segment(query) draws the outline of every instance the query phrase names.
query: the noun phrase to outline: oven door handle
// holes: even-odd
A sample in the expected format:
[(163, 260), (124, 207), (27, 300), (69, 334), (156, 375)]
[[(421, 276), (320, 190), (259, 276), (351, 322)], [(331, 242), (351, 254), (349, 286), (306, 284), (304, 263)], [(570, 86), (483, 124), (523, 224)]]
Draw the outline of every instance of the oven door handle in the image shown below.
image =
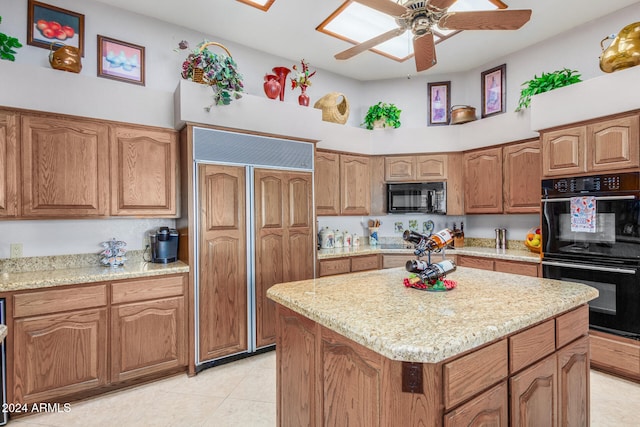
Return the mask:
[(544, 265), (570, 268), (586, 270), (591, 270), (609, 272), (616, 273), (631, 274), (635, 275), (637, 271), (635, 269), (608, 267), (588, 265), (582, 265), (567, 263), (551, 261), (542, 261), (541, 264)]
[[(633, 195), (628, 195), (624, 196), (603, 196), (595, 197), (595, 201), (628, 200), (635, 200), (637, 196)], [(547, 199), (541, 199), (541, 202), (545, 203), (546, 202), (568, 202), (572, 200), (572, 198), (551, 198)]]

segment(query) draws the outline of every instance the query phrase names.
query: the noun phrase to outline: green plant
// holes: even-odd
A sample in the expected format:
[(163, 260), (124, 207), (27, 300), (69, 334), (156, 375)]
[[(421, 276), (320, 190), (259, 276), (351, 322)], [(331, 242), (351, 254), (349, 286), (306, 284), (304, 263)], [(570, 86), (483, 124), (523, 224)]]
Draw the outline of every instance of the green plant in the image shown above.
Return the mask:
[[(4, 60), (15, 61), (15, 57), (16, 51), (13, 49), (21, 48), (22, 45), (17, 38), (11, 37), (3, 33), (0, 33), (0, 59)], [(0, 24), (3, 18), (0, 15)]]
[[(194, 80), (194, 76), (197, 70), (201, 71), (203, 80), (212, 86), (214, 93), (214, 105), (228, 105), (232, 100), (241, 98), (244, 90), (243, 79), (242, 75), (238, 72), (236, 63), (232, 57), (224, 54), (217, 54), (210, 51), (206, 47), (210, 42), (204, 39), (187, 57), (182, 65), (181, 77), (184, 79)], [(184, 41), (179, 44), (179, 49), (183, 50), (188, 48), (188, 43)], [(207, 111), (211, 108), (207, 106)]]
[(379, 120), (383, 120), (386, 126), (390, 126), (397, 128), (401, 126), (400, 117), (401, 110), (397, 108), (394, 104), (390, 104), (379, 102), (377, 104), (370, 106), (362, 124), (368, 129), (373, 129), (374, 123)]
[(529, 107), (532, 96), (537, 94), (546, 92), (576, 83), (581, 82), (581, 75), (575, 70), (564, 69), (548, 73), (543, 73), (538, 78), (535, 74), (533, 79), (523, 83), (521, 86), (525, 86), (521, 91), (519, 102), (516, 112)]

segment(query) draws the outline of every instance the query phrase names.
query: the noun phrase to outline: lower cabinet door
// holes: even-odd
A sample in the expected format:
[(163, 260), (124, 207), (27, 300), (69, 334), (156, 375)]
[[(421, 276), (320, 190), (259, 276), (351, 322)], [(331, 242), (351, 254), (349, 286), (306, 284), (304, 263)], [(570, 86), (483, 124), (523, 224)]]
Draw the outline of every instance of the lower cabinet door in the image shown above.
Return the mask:
[(557, 426), (557, 388), (556, 354), (553, 354), (516, 375), (510, 378), (511, 393), (510, 398), (511, 419), (509, 425), (514, 426), (545, 426), (552, 427)]
[(107, 308), (100, 308), (19, 319), (14, 322), (14, 402), (22, 403), (48, 402), (63, 396), (92, 389), (108, 383), (107, 372)]
[(444, 427), (465, 427), (508, 426), (508, 394), (506, 380), (498, 385), (456, 409), (451, 411), (444, 416)]
[(111, 346), (112, 350), (111, 369), (111, 382), (118, 382), (187, 365), (187, 350), (186, 327), (184, 297), (178, 297), (127, 304), (112, 307), (112, 323)]
[(558, 362), (558, 407), (559, 425), (570, 427), (588, 426), (590, 413), (589, 388), (590, 365), (589, 360), (589, 336), (584, 336), (557, 352)]

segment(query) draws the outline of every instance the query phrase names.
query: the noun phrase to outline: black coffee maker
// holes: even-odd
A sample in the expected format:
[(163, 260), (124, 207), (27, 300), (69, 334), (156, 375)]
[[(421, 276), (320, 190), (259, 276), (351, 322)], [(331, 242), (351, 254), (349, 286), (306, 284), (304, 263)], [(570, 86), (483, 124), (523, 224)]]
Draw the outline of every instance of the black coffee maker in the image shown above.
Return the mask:
[(160, 227), (158, 230), (150, 234), (151, 260), (154, 263), (168, 263), (177, 261), (177, 256), (178, 240), (179, 234), (177, 230), (169, 227)]

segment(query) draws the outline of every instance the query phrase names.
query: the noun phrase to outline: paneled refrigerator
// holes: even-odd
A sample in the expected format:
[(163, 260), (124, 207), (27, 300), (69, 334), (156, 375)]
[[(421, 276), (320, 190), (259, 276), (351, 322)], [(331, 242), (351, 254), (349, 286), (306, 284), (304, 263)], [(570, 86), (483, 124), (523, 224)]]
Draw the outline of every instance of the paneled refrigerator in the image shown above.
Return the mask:
[(275, 304), (266, 298), (266, 290), (275, 283), (313, 278), (315, 262), (315, 223), (313, 219), (313, 166), (314, 147), (312, 143), (202, 128), (193, 128), (194, 210), (196, 214), (196, 262), (194, 283), (195, 297), (196, 366), (198, 370), (224, 359), (246, 355), (273, 346), (275, 342)]

